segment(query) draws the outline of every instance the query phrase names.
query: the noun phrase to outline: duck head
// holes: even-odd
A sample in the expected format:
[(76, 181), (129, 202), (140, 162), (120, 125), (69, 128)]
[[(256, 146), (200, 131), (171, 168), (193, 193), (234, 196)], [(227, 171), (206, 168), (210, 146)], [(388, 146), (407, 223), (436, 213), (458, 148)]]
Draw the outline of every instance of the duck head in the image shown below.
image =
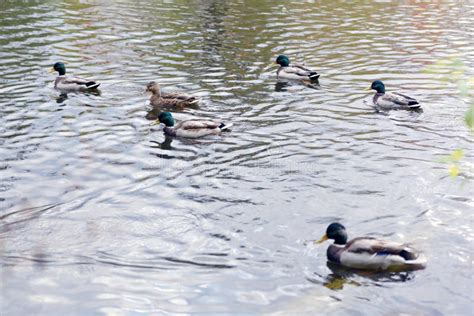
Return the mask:
[(55, 72), (55, 71), (59, 73), (59, 75), (65, 75), (66, 73), (66, 68), (64, 63), (60, 62), (56, 62), (50, 70), (49, 72)]
[(382, 81), (380, 80), (376, 80), (372, 82), (371, 87), (366, 90), (375, 90), (379, 93), (385, 93), (385, 87)]
[(161, 92), (159, 84), (157, 82), (151, 81), (153, 82), (149, 82), (146, 87), (146, 92), (151, 92), (152, 94), (161, 95)]
[(279, 55), (277, 58), (275, 63), (278, 64), (283, 67), (288, 67), (290, 63), (289, 58), (287, 56), (283, 55)]
[(169, 127), (173, 127), (175, 122), (173, 117), (171, 113), (169, 112), (161, 112), (158, 117), (158, 121), (157, 119), (156, 123), (161, 123), (165, 124), (165, 126)]
[(321, 243), (329, 239), (335, 240), (335, 244), (343, 245), (346, 244), (347, 240), (347, 235), (345, 227), (342, 224), (338, 223), (332, 223), (327, 227), (326, 234), (321, 237), (322, 238), (315, 243)]

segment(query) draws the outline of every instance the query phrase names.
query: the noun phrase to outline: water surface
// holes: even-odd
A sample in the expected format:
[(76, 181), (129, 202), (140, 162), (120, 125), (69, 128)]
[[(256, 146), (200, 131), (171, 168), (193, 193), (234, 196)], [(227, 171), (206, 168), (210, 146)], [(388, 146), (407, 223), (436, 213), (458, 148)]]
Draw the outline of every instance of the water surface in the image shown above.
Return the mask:
[[(423, 71), (440, 60), (459, 59), (473, 76), (472, 4), (383, 3), (371, 4), (313, 3), (274, 1), (117, 1), (109, 3), (92, 1), (43, 3), (14, 1), (0, 3), (0, 218), (1, 308), (7, 315), (50, 314), (270, 313), (293, 313), (355, 315), (431, 314), (472, 314), (473, 172), (472, 138), (462, 120), (468, 106), (448, 68), (443, 76)], [(365, 234), (414, 243), (426, 252), (430, 265), (423, 271), (393, 274), (356, 274), (326, 266), (325, 246), (306, 245), (304, 241), (321, 237), (330, 222), (338, 220), (348, 228), (350, 237)], [(217, 118), (235, 123), (231, 133), (197, 140), (167, 139), (151, 121), (155, 115), (142, 91), (151, 79), (160, 82), (165, 89), (186, 91), (203, 97), (201, 107), (174, 114), (177, 120), (195, 117)], [(375, 79), (382, 79), (389, 89), (409, 92), (423, 103), (423, 112), (375, 113), (365, 88)], [(320, 86), (315, 89), (293, 84), (277, 86), (273, 61), (282, 52), (321, 72)], [(55, 61), (65, 61), (69, 73), (101, 80), (100, 94), (61, 94), (53, 89), (54, 76), (46, 72)], [(465, 150), (460, 176), (452, 180), (442, 159), (459, 147)]]

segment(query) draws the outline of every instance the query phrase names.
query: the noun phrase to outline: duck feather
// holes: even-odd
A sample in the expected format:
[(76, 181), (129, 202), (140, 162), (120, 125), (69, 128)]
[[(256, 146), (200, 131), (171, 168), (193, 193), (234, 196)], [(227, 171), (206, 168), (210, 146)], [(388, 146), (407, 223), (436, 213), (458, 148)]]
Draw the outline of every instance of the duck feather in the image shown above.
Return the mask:
[(418, 108), (421, 106), (416, 99), (399, 93), (393, 92), (389, 92), (385, 93), (375, 93), (373, 100), (374, 104), (382, 108), (405, 109), (411, 109)]
[(150, 104), (155, 107), (183, 108), (188, 106), (192, 106), (199, 103), (200, 99), (195, 96), (180, 92), (162, 92), (158, 83), (154, 82), (150, 82), (147, 86), (146, 92), (147, 91), (152, 93), (150, 100)]
[(85, 90), (94, 89), (96, 88), (101, 84), (94, 81), (81, 78), (77, 77), (71, 77), (63, 75), (62, 76), (58, 76), (55, 81), (54, 87), (61, 90)]
[(423, 258), (420, 257), (418, 252), (406, 244), (386, 241), (370, 237), (359, 237), (351, 240), (345, 245), (339, 245), (333, 244), (328, 248), (327, 255), (329, 260), (343, 265), (349, 267), (367, 269), (387, 269), (388, 267), (414, 265), (415, 262), (418, 266), (423, 266), (425, 262)]
[(201, 119), (196, 120), (194, 119), (180, 122), (173, 127), (165, 127), (164, 131), (166, 135), (190, 138), (197, 138), (209, 135), (218, 135), (223, 131), (230, 128), (233, 124), (225, 124), (221, 122), (217, 121)]
[(319, 76), (316, 71), (313, 71), (309, 70), (309, 69), (297, 64), (292, 64), (292, 65), (285, 67), (280, 67), (277, 71), (277, 77), (280, 78), (288, 79), (305, 80), (314, 80), (320, 77)]

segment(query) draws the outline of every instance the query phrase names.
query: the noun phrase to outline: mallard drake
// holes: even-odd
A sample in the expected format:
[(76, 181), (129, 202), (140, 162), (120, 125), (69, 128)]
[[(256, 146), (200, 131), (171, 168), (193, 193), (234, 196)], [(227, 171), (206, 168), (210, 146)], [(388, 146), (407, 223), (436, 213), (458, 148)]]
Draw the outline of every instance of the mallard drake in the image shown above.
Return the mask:
[(172, 136), (184, 137), (189, 138), (197, 138), (209, 135), (215, 135), (219, 134), (223, 131), (228, 130), (233, 124), (225, 124), (221, 122), (217, 121), (202, 119), (194, 119), (182, 121), (176, 125), (173, 116), (169, 111), (160, 113), (156, 122), (158, 124), (164, 124), (164, 131), (165, 135)]
[(54, 83), (54, 88), (65, 91), (83, 91), (92, 90), (98, 88), (100, 84), (94, 81), (81, 78), (75, 77), (66, 76), (66, 69), (65, 64), (61, 62), (56, 62), (50, 70), (50, 72), (58, 72), (59, 74)]
[(397, 109), (417, 109), (421, 106), (417, 100), (411, 97), (395, 92), (385, 92), (385, 86), (382, 81), (378, 80), (372, 82), (371, 86), (365, 90), (376, 90), (376, 93), (373, 98), (373, 102), (375, 106), (380, 108), (384, 110)]
[(333, 244), (328, 247), (327, 252), (327, 257), (328, 261), (347, 267), (352, 268), (370, 270), (384, 270), (388, 269), (401, 270), (408, 270), (424, 268), (426, 265), (426, 259), (424, 255), (406, 244), (385, 241), (370, 237), (361, 237), (355, 238), (347, 242), (347, 235), (345, 227), (339, 223), (331, 223), (328, 227), (324, 236), (315, 243), (321, 243), (329, 239), (335, 240)]
[(155, 82), (151, 82), (147, 84), (146, 91), (152, 93), (150, 100), (150, 104), (155, 107), (164, 107), (181, 108), (190, 106), (195, 105), (199, 102), (198, 98), (194, 96), (176, 92), (169, 93), (165, 93), (161, 92), (160, 85)]
[(305, 80), (316, 81), (321, 76), (317, 72), (304, 67), (298, 64), (290, 64), (289, 58), (284, 55), (279, 55), (277, 58), (275, 63), (281, 65), (277, 71), (277, 79)]

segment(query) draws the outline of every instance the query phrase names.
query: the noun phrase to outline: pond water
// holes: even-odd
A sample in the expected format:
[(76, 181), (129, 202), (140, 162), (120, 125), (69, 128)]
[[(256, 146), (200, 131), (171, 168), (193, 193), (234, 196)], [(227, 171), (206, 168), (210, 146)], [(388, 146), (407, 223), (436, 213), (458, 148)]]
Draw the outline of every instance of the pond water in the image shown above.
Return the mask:
[[(454, 59), (466, 64), (468, 75), (473, 75), (472, 4), (385, 3), (359, 4), (283, 1), (116, 1), (0, 2), (0, 216), (1, 310), (7, 315), (43, 314), (48, 315), (94, 314), (127, 315), (175, 313), (296, 313), (349, 315), (440, 314), (471, 314), (473, 306), (472, 253), (473, 238), (473, 138), (462, 120), (469, 104), (460, 94), (451, 67), (440, 68), (441, 75), (425, 71), (430, 65)], [(307, 246), (306, 241), (321, 237), (330, 222), (338, 220), (348, 228), (349, 237), (368, 234), (402, 242), (411, 242), (426, 253), (429, 263), (425, 270), (406, 273), (364, 274), (337, 269), (326, 264), (325, 249), (329, 244)], [(155, 115), (143, 90), (150, 80), (159, 81), (164, 89), (188, 91), (204, 99), (199, 107), (174, 114), (177, 121), (198, 116), (234, 122), (231, 133), (196, 140), (166, 139), (158, 127), (151, 124)], [(393, 111), (379, 114), (370, 107), (372, 92), (363, 91), (374, 79), (382, 79), (390, 90), (404, 91), (423, 102), (422, 112)], [(320, 85), (313, 88), (296, 84), (278, 85), (275, 78), (275, 56), (283, 53), (321, 72)], [(46, 72), (56, 60), (65, 62), (69, 73), (101, 81), (100, 94), (61, 94), (53, 89), (54, 75)], [(445, 158), (458, 148), (464, 149), (459, 176), (451, 179)]]

